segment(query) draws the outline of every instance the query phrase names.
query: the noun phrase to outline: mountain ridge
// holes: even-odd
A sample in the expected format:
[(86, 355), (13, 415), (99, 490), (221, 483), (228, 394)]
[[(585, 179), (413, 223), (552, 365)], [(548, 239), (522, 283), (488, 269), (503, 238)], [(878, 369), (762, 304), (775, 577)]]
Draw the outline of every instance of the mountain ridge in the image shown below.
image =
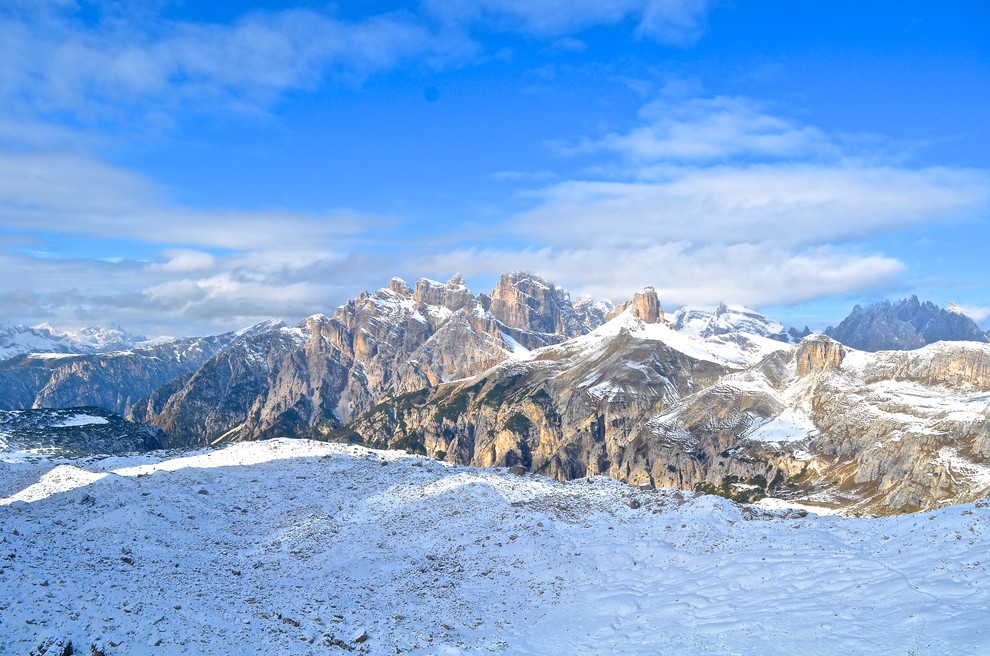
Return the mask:
[[(10, 407), (99, 405), (164, 430), (163, 447), (188, 447), (288, 436), (363, 442), (372, 446), (415, 450), (461, 464), (515, 466), (563, 480), (602, 473), (634, 485), (673, 486), (750, 500), (770, 495), (868, 512), (903, 512), (971, 499), (990, 489), (990, 397), (984, 398), (987, 346), (973, 342), (943, 342), (916, 350), (867, 353), (821, 335), (806, 335), (742, 306), (684, 307), (665, 313), (655, 288), (644, 287), (618, 306), (585, 298), (573, 302), (567, 291), (533, 273), (504, 273), (490, 293), (473, 294), (459, 273), (445, 282), (422, 278), (413, 285), (394, 277), (378, 291), (361, 293), (331, 313), (313, 315), (294, 326), (271, 322), (206, 342), (178, 340), (150, 347), (95, 355), (25, 354), (0, 363), (0, 406)], [(928, 337), (941, 326), (964, 325), (962, 314), (913, 299), (899, 321), (923, 314)], [(948, 311), (959, 319), (932, 321)], [(850, 317), (869, 314), (859, 306)]]

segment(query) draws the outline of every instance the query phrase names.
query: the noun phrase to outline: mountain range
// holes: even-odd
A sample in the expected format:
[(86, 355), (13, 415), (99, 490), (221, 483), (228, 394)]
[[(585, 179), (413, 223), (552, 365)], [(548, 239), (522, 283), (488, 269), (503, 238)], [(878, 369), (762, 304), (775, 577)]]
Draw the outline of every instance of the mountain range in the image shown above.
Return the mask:
[(160, 428), (162, 447), (190, 447), (284, 436), (308, 437), (411, 450), (459, 464), (515, 467), (566, 480), (603, 473), (634, 485), (696, 489), (744, 500), (773, 496), (852, 512), (897, 513), (979, 498), (990, 488), (990, 343), (974, 322), (960, 312), (911, 299), (861, 308), (823, 336), (790, 329), (750, 309), (736, 306), (684, 307), (666, 315), (654, 288), (644, 288), (622, 305), (579, 299), (533, 273), (505, 273), (491, 292), (474, 295), (458, 274), (445, 283), (422, 279), (412, 286), (396, 278), (376, 292), (360, 294), (330, 315), (313, 315), (293, 327), (274, 321), (224, 335), (146, 343), (126, 335), (105, 350), (80, 338), (38, 329), (9, 333), (50, 352), (24, 352), (0, 362), (0, 407), (10, 409), (96, 406)]

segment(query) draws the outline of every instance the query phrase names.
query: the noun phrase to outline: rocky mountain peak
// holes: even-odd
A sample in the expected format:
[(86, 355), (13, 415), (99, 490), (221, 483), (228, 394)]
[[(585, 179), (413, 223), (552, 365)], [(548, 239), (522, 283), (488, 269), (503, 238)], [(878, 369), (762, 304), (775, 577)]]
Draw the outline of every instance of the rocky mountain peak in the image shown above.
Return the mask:
[(949, 312), (962, 315), (967, 316), (965, 310), (961, 306), (954, 302), (950, 302), (945, 309), (948, 313)]
[(575, 313), (568, 291), (556, 287), (538, 275), (526, 272), (503, 273), (490, 296), (490, 312), (507, 327), (532, 332), (548, 334), (556, 333), (566, 337), (581, 335), (586, 331)]
[(388, 283), (387, 288), (397, 294), (405, 298), (412, 298), (412, 291), (409, 285), (402, 279), (394, 276)]
[(611, 320), (629, 309), (632, 315), (647, 323), (664, 323), (664, 314), (654, 287), (646, 287), (634, 293), (633, 299), (618, 306), (608, 313), (607, 319)]
[(647, 323), (662, 323), (664, 320), (664, 313), (658, 299), (656, 291), (653, 287), (647, 287), (643, 289), (635, 292), (632, 302), (633, 314), (642, 320)]
[(465, 287), (463, 275), (455, 274), (446, 284), (425, 278), (418, 280), (416, 284), (416, 288), (412, 298), (418, 303), (440, 307), (444, 307), (452, 311), (459, 310), (475, 300), (473, 294)]
[(590, 296), (586, 296), (579, 297), (573, 304), (573, 308), (579, 320), (584, 328), (589, 332), (600, 326), (606, 322), (608, 317), (613, 311), (615, 307), (609, 300), (605, 299), (596, 301)]
[(787, 342), (791, 340), (780, 323), (767, 317), (758, 311), (741, 306), (732, 306), (721, 303), (714, 309), (695, 306), (684, 306), (672, 314), (670, 322), (674, 329), (703, 339), (740, 332), (748, 333), (780, 341)]

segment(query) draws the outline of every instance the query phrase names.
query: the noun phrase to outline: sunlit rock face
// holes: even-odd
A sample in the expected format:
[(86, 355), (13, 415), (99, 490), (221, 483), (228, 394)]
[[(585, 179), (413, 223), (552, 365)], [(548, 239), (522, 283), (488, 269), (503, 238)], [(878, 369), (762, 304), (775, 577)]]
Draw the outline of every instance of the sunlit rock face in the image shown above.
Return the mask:
[(801, 341), (796, 351), (796, 376), (801, 377), (818, 374), (838, 368), (841, 364), (846, 352), (845, 348), (838, 342), (822, 335), (808, 337)]
[(632, 300), (626, 302), (614, 308), (607, 316), (608, 320), (614, 319), (628, 310), (632, 316), (650, 324), (664, 323), (664, 312), (661, 306), (654, 287), (646, 287), (634, 293)]

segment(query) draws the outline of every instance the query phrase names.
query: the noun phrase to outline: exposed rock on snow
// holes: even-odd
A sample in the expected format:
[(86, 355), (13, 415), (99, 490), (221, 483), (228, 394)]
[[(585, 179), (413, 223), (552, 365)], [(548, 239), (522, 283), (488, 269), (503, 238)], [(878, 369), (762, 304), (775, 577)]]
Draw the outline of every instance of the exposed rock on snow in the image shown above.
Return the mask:
[(35, 457), (41, 454), (66, 456), (103, 455), (159, 449), (164, 441), (164, 436), (160, 428), (135, 424), (101, 408), (89, 407), (69, 409), (38, 409), (15, 411), (0, 411), (0, 459), (8, 460), (26, 457)]

